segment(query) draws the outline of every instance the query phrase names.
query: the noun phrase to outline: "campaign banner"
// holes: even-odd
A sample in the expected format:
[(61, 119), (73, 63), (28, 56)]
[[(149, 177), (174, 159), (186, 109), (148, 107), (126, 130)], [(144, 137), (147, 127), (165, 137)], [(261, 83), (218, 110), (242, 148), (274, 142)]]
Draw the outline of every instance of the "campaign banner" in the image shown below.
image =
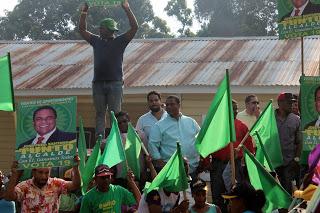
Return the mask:
[(19, 168), (22, 169), (72, 166), (74, 161), (73, 160), (76, 153), (77, 144), (76, 127), (76, 97), (66, 97), (62, 98), (26, 101), (18, 103), (17, 112), (16, 145), (16, 151), (15, 149), (16, 159), (19, 164)]
[(114, 6), (121, 5), (123, 1), (124, 0), (88, 0), (86, 1), (87, 3), (90, 7), (97, 6)]
[(301, 95), (300, 99), (301, 111), (301, 124), (303, 143), (303, 153), (301, 162), (305, 164), (307, 160), (308, 155), (315, 146), (320, 143), (320, 127), (319, 129), (320, 121), (320, 76), (301, 76), (300, 80), (301, 88)]
[(279, 39), (287, 39), (315, 35), (320, 35), (320, 0), (278, 0), (278, 6), (277, 4), (278, 12), (278, 27)]

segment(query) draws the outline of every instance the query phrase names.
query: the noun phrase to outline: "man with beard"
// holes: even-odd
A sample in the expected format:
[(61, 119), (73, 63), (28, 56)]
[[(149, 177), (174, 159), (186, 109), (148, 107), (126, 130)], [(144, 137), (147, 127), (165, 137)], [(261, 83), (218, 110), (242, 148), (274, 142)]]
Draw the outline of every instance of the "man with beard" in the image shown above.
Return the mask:
[(291, 194), (292, 192), (292, 181), (297, 181), (299, 174), (299, 164), (302, 146), (301, 137), (299, 130), (300, 126), (300, 118), (292, 112), (292, 104), (295, 99), (294, 98), (292, 93), (281, 93), (278, 97), (278, 104), (279, 108), (277, 109), (275, 114), (279, 135), (283, 159), (283, 163), (280, 167), (276, 168), (277, 173), (279, 177), (281, 185)]
[(62, 179), (58, 178), (50, 178), (50, 168), (40, 168), (32, 169), (32, 178), (17, 184), (19, 178), (19, 174), (17, 170), (18, 164), (17, 162), (14, 162), (11, 169), (12, 175), (10, 178), (5, 197), (6, 200), (17, 201), (21, 203), (21, 212), (43, 212), (58, 213), (59, 207), (59, 199), (61, 194), (65, 194), (68, 192), (74, 191), (80, 188), (81, 182), (79, 170), (79, 163), (80, 159), (77, 155), (75, 158), (75, 164), (73, 167), (73, 174), (72, 181), (66, 181)]
[(147, 98), (148, 106), (150, 110), (149, 112), (141, 116), (138, 120), (136, 125), (136, 129), (140, 132), (144, 133), (144, 137), (148, 142), (149, 138), (150, 131), (153, 125), (160, 120), (161, 120), (167, 116), (167, 112), (162, 108), (161, 95), (161, 94), (155, 91), (152, 91), (147, 94)]

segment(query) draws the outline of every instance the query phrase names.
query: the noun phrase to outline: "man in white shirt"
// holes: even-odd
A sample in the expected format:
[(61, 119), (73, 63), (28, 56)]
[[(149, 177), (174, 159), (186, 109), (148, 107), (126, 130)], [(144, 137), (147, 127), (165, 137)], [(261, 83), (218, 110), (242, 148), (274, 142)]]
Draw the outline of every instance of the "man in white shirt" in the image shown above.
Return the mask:
[(160, 120), (161, 120), (167, 116), (167, 112), (162, 108), (163, 103), (161, 101), (161, 94), (155, 91), (152, 91), (147, 94), (147, 100), (150, 111), (143, 115), (139, 118), (136, 125), (136, 129), (140, 132), (144, 133), (144, 137), (148, 142), (149, 138), (150, 131), (153, 125)]
[(252, 95), (248, 95), (245, 99), (245, 110), (242, 111), (237, 114), (237, 119), (238, 119), (244, 123), (248, 127), (249, 131), (253, 125), (256, 121), (260, 113), (259, 108), (259, 103), (258, 99), (256, 95), (250, 94)]

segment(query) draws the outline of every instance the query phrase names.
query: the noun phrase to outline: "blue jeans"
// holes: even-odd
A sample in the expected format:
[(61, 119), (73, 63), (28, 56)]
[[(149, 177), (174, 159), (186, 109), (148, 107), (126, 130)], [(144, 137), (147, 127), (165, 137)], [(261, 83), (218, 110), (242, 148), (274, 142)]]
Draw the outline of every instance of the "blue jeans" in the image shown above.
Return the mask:
[(121, 106), (123, 94), (123, 82), (121, 81), (96, 81), (92, 83), (93, 96), (93, 100), (96, 112), (96, 136), (100, 135), (101, 134), (104, 139), (105, 135), (105, 123), (106, 110), (110, 111), (114, 111), (114, 113), (119, 113), (117, 112), (121, 111)]

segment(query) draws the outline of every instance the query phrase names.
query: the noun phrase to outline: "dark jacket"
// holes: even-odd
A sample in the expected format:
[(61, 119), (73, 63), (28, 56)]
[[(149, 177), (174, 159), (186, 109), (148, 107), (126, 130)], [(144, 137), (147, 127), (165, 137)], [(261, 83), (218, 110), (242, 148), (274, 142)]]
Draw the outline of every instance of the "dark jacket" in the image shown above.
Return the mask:
[[(301, 15), (306, 15), (316, 13), (320, 13), (320, 4), (313, 4), (313, 3), (309, 1), (305, 8), (304, 9)], [(281, 18), (281, 22), (282, 21), (286, 18), (291, 17), (291, 14), (294, 9)]]

